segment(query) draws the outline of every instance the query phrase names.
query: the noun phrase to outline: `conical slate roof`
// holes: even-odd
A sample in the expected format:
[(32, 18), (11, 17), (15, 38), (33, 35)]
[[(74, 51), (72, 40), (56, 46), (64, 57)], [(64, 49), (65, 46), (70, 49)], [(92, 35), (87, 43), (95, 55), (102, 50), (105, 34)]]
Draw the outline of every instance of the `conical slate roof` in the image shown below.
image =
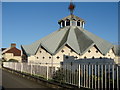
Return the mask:
[(47, 50), (50, 54), (54, 55), (66, 45), (67, 45), (73, 49), (76, 53), (82, 55), (80, 54), (84, 54), (87, 51), (94, 45), (98, 48), (100, 52), (104, 55), (113, 47), (113, 45), (105, 40), (100, 38), (97, 36), (91, 33), (86, 30), (84, 30), (84, 29), (77, 26), (67, 26), (62, 28), (61, 28), (58, 30), (43, 38), (35, 42), (30, 45), (22, 45), (21, 47), (23, 48), (27, 55), (34, 55), (40, 46), (41, 47), (42, 47)]

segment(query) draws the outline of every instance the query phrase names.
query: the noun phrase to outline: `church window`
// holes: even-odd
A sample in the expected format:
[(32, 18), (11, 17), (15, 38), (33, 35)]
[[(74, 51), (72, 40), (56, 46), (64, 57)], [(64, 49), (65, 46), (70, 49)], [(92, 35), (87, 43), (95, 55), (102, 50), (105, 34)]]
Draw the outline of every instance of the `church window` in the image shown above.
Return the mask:
[(95, 52), (98, 53), (98, 51)]
[(73, 51), (71, 48), (70, 52), (72, 53)]
[(88, 58), (86, 57), (85, 55), (84, 59)]
[(42, 52), (41, 50), (40, 53)]
[(80, 21), (78, 21), (77, 24), (77, 26), (80, 26)]
[(45, 59), (45, 57), (42, 58)]
[(91, 58), (94, 59), (94, 56)]
[(39, 58), (38, 56), (37, 59)]
[(76, 26), (76, 21), (72, 21), (72, 25), (75, 26)]
[(51, 57), (48, 58), (51, 59)]
[(65, 50), (61, 50), (62, 54), (64, 51)]
[(66, 22), (66, 26), (70, 26), (70, 20), (67, 20)]
[(66, 60), (67, 59), (70, 57), (66, 56)]
[(64, 27), (65, 26), (65, 22), (62, 22), (62, 26)]
[(75, 58), (77, 59), (79, 57), (76, 56)]
[(89, 50), (88, 52), (90, 53), (92, 51)]
[(99, 58), (102, 59), (102, 57)]
[(59, 59), (61, 57), (57, 56), (56, 58)]

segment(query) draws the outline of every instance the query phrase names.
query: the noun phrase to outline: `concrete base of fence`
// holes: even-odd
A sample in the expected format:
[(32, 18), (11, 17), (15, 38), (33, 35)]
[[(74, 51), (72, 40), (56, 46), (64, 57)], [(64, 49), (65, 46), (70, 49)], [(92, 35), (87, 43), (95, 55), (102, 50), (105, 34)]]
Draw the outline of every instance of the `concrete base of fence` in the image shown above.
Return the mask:
[[(76, 90), (78, 90), (79, 88), (76, 86), (68, 84), (62, 83), (60, 83), (56, 81), (46, 80), (46, 79), (34, 76), (30, 75), (32, 74), (24, 73), (19, 72), (21, 71), (17, 71), (7, 68), (3, 67), (2, 69), (6, 70), (14, 74), (20, 75), (21, 76), (27, 79), (33, 80), (41, 84), (42, 85), (43, 85), (49, 88), (63, 88), (65, 90), (69, 90), (73, 88)], [(79, 89), (82, 90), (86, 90), (86, 88), (81, 88)], [(89, 89), (88, 88), (88, 90), (89, 90)]]

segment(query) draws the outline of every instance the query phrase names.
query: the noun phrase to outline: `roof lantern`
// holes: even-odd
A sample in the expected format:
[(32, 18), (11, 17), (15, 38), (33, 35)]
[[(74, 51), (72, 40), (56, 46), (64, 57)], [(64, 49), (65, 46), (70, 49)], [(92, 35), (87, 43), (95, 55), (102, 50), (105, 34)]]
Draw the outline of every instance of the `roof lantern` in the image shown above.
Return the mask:
[(69, 7), (68, 8), (70, 11), (70, 15), (58, 21), (58, 23), (60, 26), (60, 28), (67, 26), (78, 26), (82, 28), (84, 28), (85, 21), (82, 19), (78, 17), (73, 14), (75, 7), (75, 6), (71, 0)]

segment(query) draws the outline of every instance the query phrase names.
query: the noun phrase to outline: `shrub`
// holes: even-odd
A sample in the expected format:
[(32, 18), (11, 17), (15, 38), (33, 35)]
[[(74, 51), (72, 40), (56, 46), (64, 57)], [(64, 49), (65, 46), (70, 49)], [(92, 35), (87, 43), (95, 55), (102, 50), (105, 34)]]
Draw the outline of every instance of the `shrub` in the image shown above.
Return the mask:
[(54, 74), (53, 77), (53, 78), (56, 82), (57, 81), (63, 82), (64, 78), (65, 77), (62, 69), (57, 70)]
[(13, 59), (9, 59), (8, 62), (18, 62), (18, 60)]

